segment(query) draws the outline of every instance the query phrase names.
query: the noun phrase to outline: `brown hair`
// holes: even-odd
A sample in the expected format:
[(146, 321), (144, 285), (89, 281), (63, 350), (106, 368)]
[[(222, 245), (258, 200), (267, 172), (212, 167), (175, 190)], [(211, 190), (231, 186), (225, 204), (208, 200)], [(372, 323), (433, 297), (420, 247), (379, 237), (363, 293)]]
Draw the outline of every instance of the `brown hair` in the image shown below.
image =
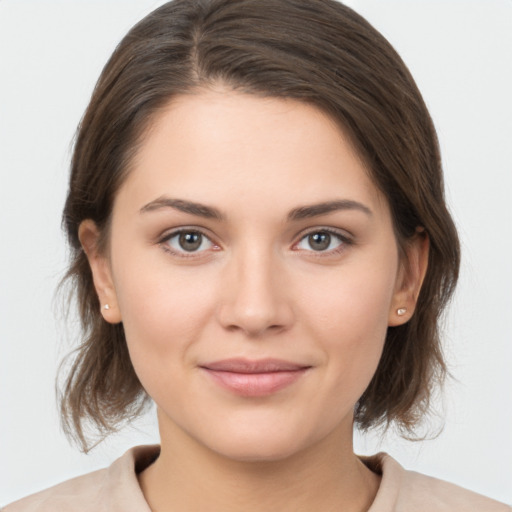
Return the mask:
[(103, 70), (78, 131), (72, 160), (70, 184), (63, 219), (73, 256), (67, 275), (73, 282), (83, 327), (83, 340), (77, 350), (60, 399), (64, 428), (87, 449), (84, 425), (91, 420), (103, 435), (139, 414), (148, 399), (131, 365), (122, 324), (112, 325), (103, 320), (87, 259), (78, 239), (78, 228), (83, 219), (92, 219), (103, 232), (103, 242), (108, 241), (108, 226), (115, 195), (155, 114), (174, 96), (221, 83), (250, 94), (297, 99), (318, 106), (339, 123), (366, 162), (371, 177), (389, 201), (399, 246), (403, 247), (421, 225), (430, 238), (429, 264), (414, 316), (404, 325), (389, 328), (381, 361), (372, 380), (356, 406), (355, 419), (361, 429), (394, 422), (407, 434), (412, 434), (415, 426), (427, 411), (433, 390), (447, 374), (439, 339), (439, 318), (455, 287), (459, 265), (459, 246), (456, 230), (445, 205), (439, 148), (434, 126), (420, 94), (406, 66), (385, 38), (355, 12), (335, 0), (176, 0), (163, 5), (134, 26), (118, 46)]

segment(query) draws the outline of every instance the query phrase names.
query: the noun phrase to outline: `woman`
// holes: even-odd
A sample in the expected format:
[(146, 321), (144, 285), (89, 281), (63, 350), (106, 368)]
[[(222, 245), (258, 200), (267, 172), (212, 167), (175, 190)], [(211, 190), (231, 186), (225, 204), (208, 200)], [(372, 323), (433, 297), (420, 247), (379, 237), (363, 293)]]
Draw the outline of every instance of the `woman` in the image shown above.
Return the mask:
[(393, 422), (409, 434), (427, 410), (433, 387), (446, 373), (439, 345), (437, 320), (452, 291), (459, 267), (456, 231), (444, 205), (437, 141), (430, 118), (409, 73), (385, 40), (349, 9), (332, 2), (279, 1), (197, 2), (168, 3), (137, 25), (126, 37), (103, 72), (80, 129), (74, 153), (70, 189), (63, 218), (75, 256), (68, 275), (76, 281), (86, 341), (77, 356), (63, 395), (63, 414), (69, 428), (87, 448), (84, 423), (92, 419), (104, 432), (113, 429), (118, 421), (138, 414), (149, 395), (157, 404), (162, 447), (133, 449), (107, 471), (91, 474), (5, 508), (9, 511), (32, 507), (141, 510), (259, 510), (272, 507), (284, 510), (421, 510), (430, 498), (429, 510), (509, 510), (505, 506), (448, 484), (405, 472), (388, 455), (359, 459), (352, 450), (352, 422), (363, 429)]

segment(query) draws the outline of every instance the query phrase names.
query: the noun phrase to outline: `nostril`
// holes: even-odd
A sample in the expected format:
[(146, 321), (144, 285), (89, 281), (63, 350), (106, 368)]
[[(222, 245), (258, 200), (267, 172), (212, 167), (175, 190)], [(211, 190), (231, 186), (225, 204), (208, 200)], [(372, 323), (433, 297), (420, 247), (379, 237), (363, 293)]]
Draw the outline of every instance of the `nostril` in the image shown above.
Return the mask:
[(223, 282), (224, 286), (220, 294), (217, 309), (217, 318), (222, 327), (230, 332), (241, 331), (250, 337), (260, 336), (264, 333), (277, 333), (291, 324), (293, 320), (291, 304), (291, 299), (286, 291), (288, 289), (278, 277), (272, 261), (263, 254), (258, 253), (256, 258), (254, 251), (246, 257), (237, 258), (234, 264), (228, 269)]

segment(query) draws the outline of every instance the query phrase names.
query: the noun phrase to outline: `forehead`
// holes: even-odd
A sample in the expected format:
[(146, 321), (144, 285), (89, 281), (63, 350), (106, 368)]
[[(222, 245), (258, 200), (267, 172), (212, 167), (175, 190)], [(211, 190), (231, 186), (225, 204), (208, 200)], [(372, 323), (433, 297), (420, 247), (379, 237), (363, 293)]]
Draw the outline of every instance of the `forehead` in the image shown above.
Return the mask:
[(219, 202), (226, 208), (238, 206), (242, 209), (248, 209), (252, 203), (270, 203), (275, 210), (293, 207), (300, 204), (339, 199), (350, 199), (372, 204), (374, 209), (386, 208), (385, 201), (373, 183), (363, 162), (338, 124), (320, 109), (305, 103), (289, 99), (266, 98), (225, 90), (208, 90), (176, 97), (155, 116), (132, 163), (131, 170), (118, 195), (140, 206), (164, 194), (205, 203)]

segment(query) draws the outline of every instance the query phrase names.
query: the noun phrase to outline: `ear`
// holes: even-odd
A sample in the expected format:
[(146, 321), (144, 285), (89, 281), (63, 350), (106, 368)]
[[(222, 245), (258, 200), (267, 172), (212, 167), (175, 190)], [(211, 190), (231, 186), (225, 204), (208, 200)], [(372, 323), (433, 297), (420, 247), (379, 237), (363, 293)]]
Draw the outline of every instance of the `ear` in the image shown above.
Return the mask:
[(430, 245), (428, 236), (423, 228), (418, 228), (415, 236), (406, 242), (397, 277), (396, 285), (389, 313), (388, 326), (397, 326), (406, 323), (413, 315), (424, 278), (427, 270), (428, 264), (429, 247)]
[(88, 219), (81, 222), (78, 232), (79, 239), (86, 255), (92, 272), (94, 286), (100, 302), (101, 313), (106, 321), (113, 324), (120, 323), (122, 319), (118, 306), (114, 283), (112, 278), (112, 274), (108, 257), (99, 249), (100, 231), (92, 220)]

